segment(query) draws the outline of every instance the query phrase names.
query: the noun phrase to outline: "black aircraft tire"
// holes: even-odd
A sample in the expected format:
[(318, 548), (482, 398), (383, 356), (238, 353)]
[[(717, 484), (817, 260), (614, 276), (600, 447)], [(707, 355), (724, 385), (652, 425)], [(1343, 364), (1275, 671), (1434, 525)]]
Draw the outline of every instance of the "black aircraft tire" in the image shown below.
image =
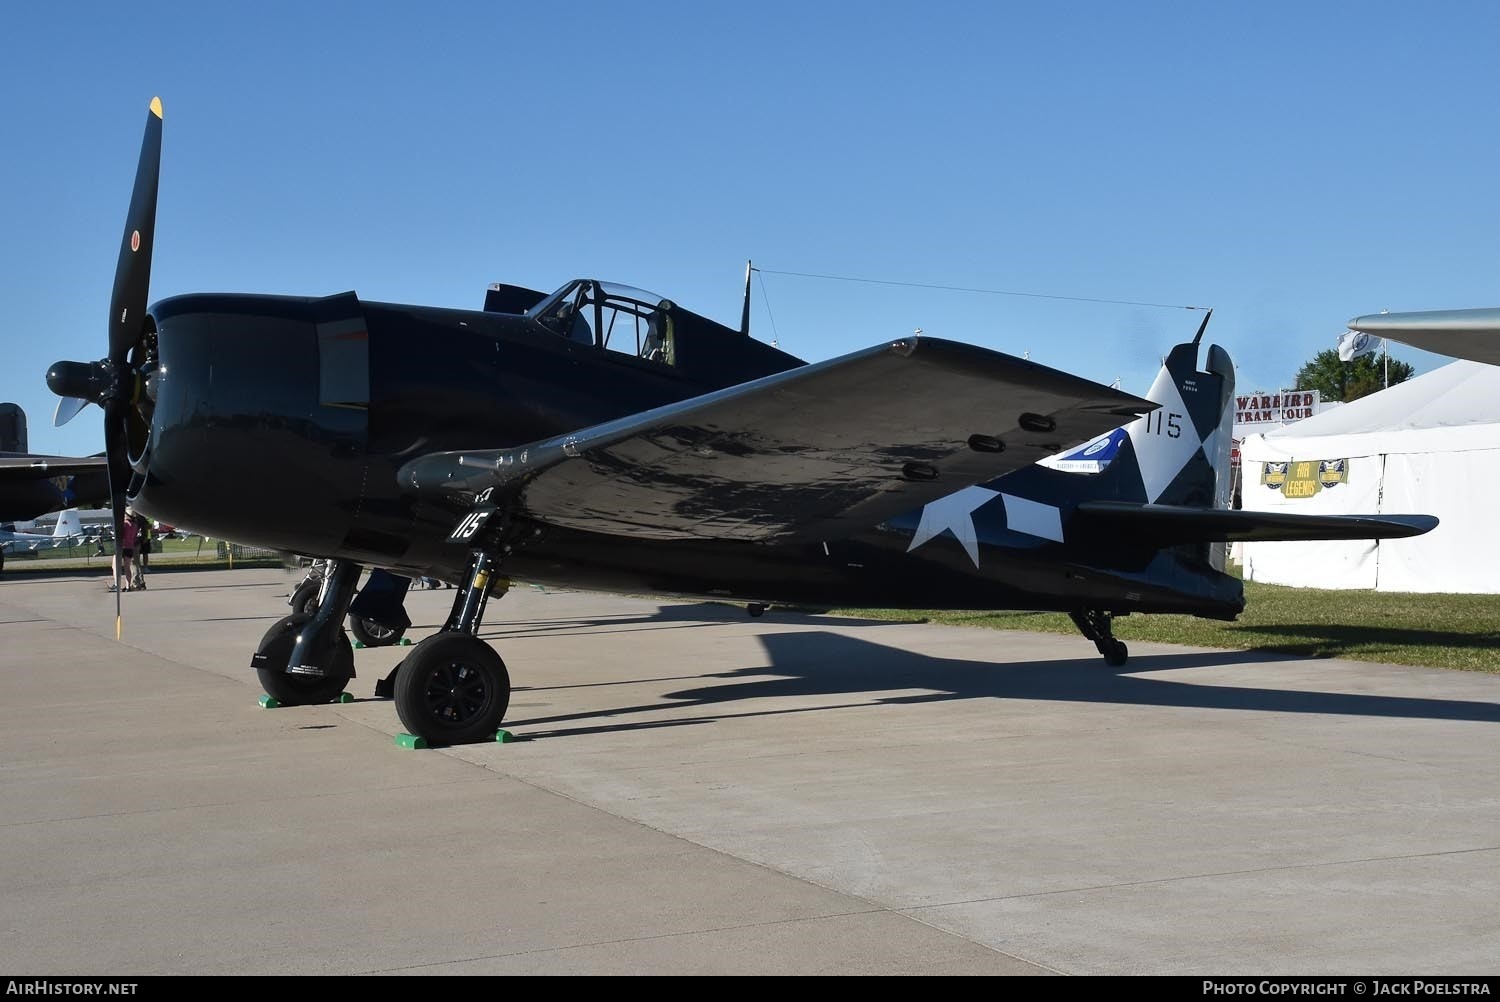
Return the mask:
[(746, 610), (749, 616), (753, 618), (759, 618), (763, 616), (767, 610), (767, 605), (760, 603), (751, 603), (746, 606)]
[(1117, 640), (1113, 640), (1102, 650), (1106, 664), (1112, 667), (1119, 667), (1125, 665), (1129, 655), (1127, 645)]
[(317, 611), (320, 582), (313, 580), (308, 580), (299, 585), (292, 594), (289, 604), (294, 614), (299, 613), (304, 613), (310, 616)]
[(268, 630), (257, 649), (257, 654), (267, 654), (275, 667), (257, 669), (258, 679), (267, 694), (284, 705), (309, 705), (329, 703), (343, 693), (353, 675), (353, 649), (347, 636), (339, 631), (333, 662), (323, 677), (289, 674), (282, 670), (291, 654), (299, 628), (309, 617), (296, 613), (282, 619)]
[(376, 647), (389, 646), (398, 643), (404, 633), (404, 630), (393, 629), (366, 618), (350, 615), (347, 619), (348, 627), (354, 638), (368, 647)]
[(488, 740), (496, 733), (508, 707), (511, 685), (504, 662), (489, 644), (469, 634), (447, 632), (425, 638), (408, 652), (396, 675), (393, 694), (399, 718), (408, 732), (436, 744), (458, 744)]

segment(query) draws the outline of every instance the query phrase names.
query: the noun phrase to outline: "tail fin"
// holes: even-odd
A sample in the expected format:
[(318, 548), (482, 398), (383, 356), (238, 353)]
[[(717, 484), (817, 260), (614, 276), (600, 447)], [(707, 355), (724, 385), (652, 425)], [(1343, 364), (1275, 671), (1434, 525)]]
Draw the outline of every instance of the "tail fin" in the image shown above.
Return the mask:
[[(1230, 462), (1233, 428), (1234, 368), (1228, 353), (1216, 344), (1208, 348), (1206, 370), (1197, 369), (1199, 346), (1208, 317), (1193, 341), (1173, 347), (1146, 397), (1162, 406), (1125, 427), (1127, 438), (1119, 456), (1102, 475), (1112, 477), (1113, 496), (1121, 501), (1202, 509), (1229, 509), (1232, 484)], [(1229, 547), (1226, 542), (1204, 542), (1202, 556), (1217, 570), (1225, 569)]]
[(53, 533), (53, 538), (64, 538), (81, 535), (82, 531), (81, 520), (77, 509), (67, 509), (59, 514)]
[(28, 452), (28, 442), (26, 418), (24, 411), (19, 405), (12, 403), (0, 403), (0, 452), (23, 453)]
[[(1384, 539), (1420, 535), (1436, 527), (1437, 519), (1423, 515), (1310, 515), (1229, 510), (1231, 486), (1230, 453), (1233, 430), (1234, 376), (1230, 355), (1216, 344), (1208, 348), (1205, 370), (1198, 370), (1199, 347), (1208, 319), (1192, 341), (1172, 348), (1146, 397), (1159, 406), (1147, 415), (1066, 455), (1019, 470), (989, 484), (990, 489), (1037, 504), (1067, 510), (1067, 539), (1088, 546), (1102, 540), (1109, 551), (1120, 551), (1128, 541), (1208, 563), (1214, 570), (1224, 571), (1229, 540)], [(1117, 454), (1101, 472), (1086, 475), (1069, 471), (1107, 452), (1121, 438)]]
[[(1153, 505), (1208, 511), (1229, 508), (1232, 483), (1229, 462), (1233, 428), (1234, 376), (1230, 355), (1217, 345), (1208, 347), (1206, 370), (1198, 370), (1199, 347), (1204, 330), (1202, 326), (1193, 341), (1172, 348), (1146, 397), (1159, 406), (1135, 421), (1072, 452), (1020, 469), (988, 485), (992, 490), (1073, 512), (1086, 503), (1095, 509), (1116, 511), (1119, 507)], [(1220, 569), (1228, 548), (1198, 532), (1180, 543), (1202, 548), (1201, 556)], [(1113, 451), (1115, 456), (1101, 472), (1088, 473), (1079, 467), (1094, 465)]]
[(1125, 426), (1126, 441), (1104, 475), (1115, 481), (1118, 500), (1206, 508), (1228, 508), (1231, 488), (1229, 462), (1233, 420), (1234, 378), (1231, 357), (1216, 344), (1208, 348), (1206, 372), (1197, 368), (1199, 339), (1174, 346), (1146, 397), (1161, 407)]
[(1201, 329), (1193, 341), (1175, 346), (1167, 356), (1146, 397), (1158, 406), (1151, 412), (1079, 448), (1007, 475), (999, 481), (1009, 491), (1041, 502), (1069, 507), (1083, 501), (1107, 501), (1138, 505), (1151, 504), (1204, 509), (1228, 509), (1232, 484), (1229, 463), (1233, 427), (1234, 377), (1230, 355), (1217, 345), (1208, 347), (1206, 370), (1197, 369)]

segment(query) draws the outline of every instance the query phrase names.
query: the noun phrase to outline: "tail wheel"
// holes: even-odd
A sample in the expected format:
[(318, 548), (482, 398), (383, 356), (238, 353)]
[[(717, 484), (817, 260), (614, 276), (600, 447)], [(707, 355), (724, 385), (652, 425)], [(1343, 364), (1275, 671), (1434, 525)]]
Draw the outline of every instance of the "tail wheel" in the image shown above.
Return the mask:
[(412, 648), (397, 672), (393, 695), (400, 721), (410, 733), (436, 744), (458, 744), (487, 740), (495, 734), (507, 710), (511, 687), (505, 664), (489, 644), (469, 634), (449, 632), (428, 637)]
[(402, 637), (404, 630), (386, 626), (371, 619), (350, 615), (347, 619), (348, 628), (356, 640), (368, 647), (390, 646), (397, 643)]

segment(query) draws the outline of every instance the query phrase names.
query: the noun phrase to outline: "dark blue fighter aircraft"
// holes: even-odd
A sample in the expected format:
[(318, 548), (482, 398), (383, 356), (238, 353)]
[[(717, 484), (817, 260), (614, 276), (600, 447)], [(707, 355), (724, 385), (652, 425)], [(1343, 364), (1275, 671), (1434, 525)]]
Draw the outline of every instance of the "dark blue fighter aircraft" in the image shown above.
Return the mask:
[[(439, 743), (492, 736), (506, 712), (511, 682), (501, 657), (476, 635), (487, 601), (514, 577), (561, 586), (729, 599), (757, 609), (769, 603), (1064, 610), (1113, 665), (1127, 658), (1110, 625), (1117, 614), (1166, 612), (1232, 619), (1244, 605), (1240, 581), (1222, 571), (1227, 540), (1390, 537), (1420, 534), (1437, 524), (1427, 516), (1300, 516), (1227, 510), (1233, 373), (1227, 353), (1213, 346), (1199, 368), (1201, 335), (1173, 349), (1146, 400), (1005, 354), (951, 341), (906, 336), (833, 360), (809, 364), (658, 296), (585, 278), (551, 293), (496, 285), (478, 312), (367, 302), (351, 292), (320, 299), (222, 294), (182, 295), (148, 305), (162, 110), (153, 101), (117, 269), (107, 357), (95, 363), (59, 362), (47, 374), (55, 393), (103, 405), (113, 504), (218, 536), (333, 560), (314, 610), (299, 609), (268, 631), (252, 661), (268, 693), (287, 704), (333, 700), (354, 674), (344, 624), (363, 565), (459, 585), (444, 629), (416, 644), (384, 685), (408, 731)], [(1119, 453), (1102, 474), (1084, 475), (1037, 465), (1039, 460), (1124, 426)], [(362, 592), (356, 613), (401, 629), (405, 581), (384, 574)]]

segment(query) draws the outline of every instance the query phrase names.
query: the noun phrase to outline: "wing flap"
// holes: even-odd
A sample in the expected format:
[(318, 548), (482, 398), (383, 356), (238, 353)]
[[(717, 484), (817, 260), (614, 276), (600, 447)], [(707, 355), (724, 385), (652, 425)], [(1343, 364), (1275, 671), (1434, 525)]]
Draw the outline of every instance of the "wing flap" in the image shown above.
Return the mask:
[(1321, 515), (1275, 512), (1194, 508), (1163, 505), (1142, 505), (1109, 501), (1089, 501), (1078, 504), (1072, 526), (1080, 531), (1123, 535), (1159, 546), (1206, 542), (1327, 540), (1404, 538), (1424, 534), (1437, 526), (1438, 518), (1426, 515)]
[(954, 341), (910, 338), (771, 376), (519, 448), (430, 454), (411, 461), (398, 474), (402, 486), (422, 492), (477, 494), (489, 488), (507, 492), (521, 513), (543, 522), (591, 531), (665, 538), (705, 537), (754, 540), (835, 539), (976, 483), (989, 480), (1103, 433), (1157, 406), (1117, 390), (1010, 356)]

